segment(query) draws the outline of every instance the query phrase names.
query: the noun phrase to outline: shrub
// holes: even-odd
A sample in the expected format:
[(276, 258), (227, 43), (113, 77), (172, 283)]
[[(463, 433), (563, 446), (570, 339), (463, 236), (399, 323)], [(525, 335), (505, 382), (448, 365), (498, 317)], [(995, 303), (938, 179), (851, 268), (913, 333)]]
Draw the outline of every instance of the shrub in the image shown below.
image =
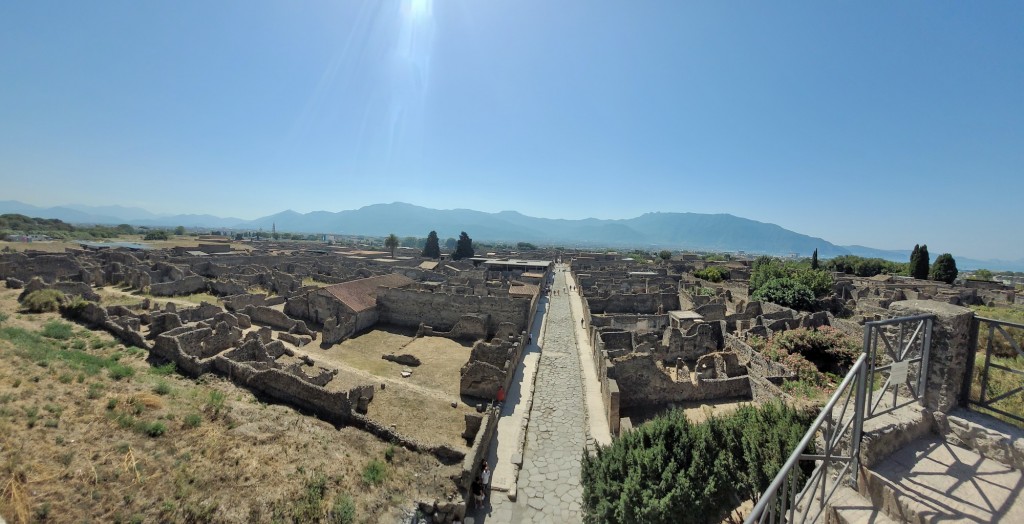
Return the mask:
[(25, 296), (21, 301), (22, 306), (30, 312), (36, 313), (57, 311), (64, 300), (64, 296), (60, 291), (53, 289), (43, 289), (34, 291)]
[(365, 484), (373, 486), (379, 485), (383, 483), (387, 474), (387, 467), (385, 463), (380, 461), (381, 460), (374, 459), (365, 467), (362, 473), (362, 479)]
[(148, 233), (144, 236), (144, 240), (150, 241), (167, 240), (170, 238), (166, 230), (158, 230), (156, 231), (152, 231)]
[(815, 297), (810, 288), (790, 278), (777, 278), (768, 281), (750, 296), (754, 300), (770, 302), (795, 309), (808, 310), (812, 308)]
[(724, 268), (716, 266), (711, 266), (701, 270), (694, 272), (695, 276), (702, 279), (717, 283), (729, 278), (729, 271)]
[(165, 424), (161, 422), (157, 421), (150, 423), (144, 423), (142, 429), (144, 433), (151, 437), (156, 437), (161, 436), (166, 433), (167, 428)]
[(165, 376), (173, 374), (176, 370), (176, 366), (174, 362), (170, 362), (160, 366), (151, 367), (150, 373), (161, 376)]
[(356, 509), (354, 501), (348, 494), (339, 494), (335, 496), (330, 512), (328, 515), (328, 522), (332, 524), (353, 524), (356, 520)]
[(166, 382), (161, 380), (154, 386), (153, 391), (159, 395), (166, 395), (170, 393), (171, 389), (170, 385)]
[[(752, 299), (756, 292), (760, 291), (772, 281), (782, 279), (791, 279), (811, 291), (811, 303), (813, 298), (826, 295), (832, 291), (834, 279), (829, 271), (812, 269), (804, 265), (793, 263), (787, 263), (775, 258), (767, 256), (763, 256), (754, 261), (752, 274), (750, 278), (749, 289)], [(781, 302), (773, 301), (778, 304), (787, 305)]]
[(67, 323), (56, 320), (52, 320), (45, 323), (41, 332), (41, 334), (45, 337), (58, 340), (65, 340), (70, 339), (73, 335), (73, 329), (72, 325)]
[(62, 313), (69, 318), (76, 319), (80, 318), (83, 311), (91, 302), (77, 295), (70, 298), (67, 302), (61, 309)]
[(195, 428), (200, 426), (202, 420), (201, 416), (197, 413), (191, 413), (186, 415), (184, 419), (184, 426), (187, 428)]
[(205, 407), (206, 411), (211, 412), (213, 416), (217, 416), (223, 408), (226, 400), (225, 394), (220, 391), (214, 390), (210, 391), (208, 399)]
[(306, 480), (303, 491), (291, 510), (294, 522), (311, 522), (320, 521), (322, 517), (322, 508), (323, 498), (326, 492), (326, 488), (327, 478), (323, 473), (318, 471)]
[(386, 461), (390, 462), (393, 460), (395, 453), (395, 446), (393, 445), (389, 445), (386, 449), (384, 455)]
[[(690, 423), (682, 411), (674, 411), (654, 419), (617, 439), (609, 447), (599, 447), (595, 456), (583, 451), (581, 472), (585, 521), (616, 523), (639, 522), (664, 523), (699, 520), (698, 516), (720, 514), (734, 507), (737, 495), (740, 500), (754, 500), (766, 488), (801, 438), (813, 417), (776, 401), (759, 406), (743, 406), (732, 414), (711, 418), (700, 424)], [(806, 475), (811, 466), (807, 464), (796, 471), (799, 476)], [(693, 520), (680, 517), (693, 516)]]

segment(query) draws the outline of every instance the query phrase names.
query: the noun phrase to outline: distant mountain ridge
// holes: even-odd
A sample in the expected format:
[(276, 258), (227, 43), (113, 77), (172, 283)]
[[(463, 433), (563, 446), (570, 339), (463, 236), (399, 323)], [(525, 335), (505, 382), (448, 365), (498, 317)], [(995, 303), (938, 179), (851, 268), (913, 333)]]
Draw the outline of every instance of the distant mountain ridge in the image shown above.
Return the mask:
[[(143, 209), (118, 206), (95, 207), (74, 205), (46, 208), (33, 206), (16, 201), (0, 201), (0, 213), (17, 213), (44, 218), (57, 218), (70, 223), (107, 224), (127, 223), (138, 226), (178, 226), (252, 230), (256, 229), (295, 232), (385, 236), (389, 234), (423, 237), (431, 230), (436, 230), (441, 238), (456, 237), (465, 230), (475, 239), (483, 241), (524, 242), (572, 247), (605, 247), (723, 251), (742, 251), (761, 254), (809, 256), (816, 248), (823, 259), (847, 254), (901, 261), (909, 260), (909, 250), (882, 250), (857, 245), (839, 246), (821, 238), (800, 234), (775, 225), (726, 214), (654, 212), (628, 219), (608, 220), (591, 218), (579, 220), (536, 218), (513, 211), (490, 213), (466, 209), (437, 210), (400, 202), (370, 205), (358, 209), (335, 212), (319, 211), (300, 213), (289, 210), (253, 220), (207, 215), (156, 215)], [(978, 260), (956, 257), (960, 269), (1024, 270), (1024, 261)]]

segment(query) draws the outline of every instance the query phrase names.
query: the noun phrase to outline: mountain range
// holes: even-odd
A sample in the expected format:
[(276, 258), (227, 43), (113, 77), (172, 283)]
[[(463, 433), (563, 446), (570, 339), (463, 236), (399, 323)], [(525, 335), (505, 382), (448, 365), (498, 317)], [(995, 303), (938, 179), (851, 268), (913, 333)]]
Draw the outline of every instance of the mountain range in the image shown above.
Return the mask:
[[(252, 220), (206, 215), (158, 215), (137, 207), (71, 205), (45, 208), (14, 201), (0, 201), (0, 213), (18, 213), (39, 218), (56, 218), (73, 224), (128, 224), (154, 227), (158, 226), (270, 231), (273, 227), (282, 232), (343, 234), (383, 236), (393, 233), (399, 236), (424, 236), (431, 230), (436, 230), (441, 238), (456, 237), (465, 230), (477, 241), (530, 242), (544, 245), (660, 249), (682, 249), (808, 256), (817, 248), (820, 257), (827, 258), (848, 254), (898, 261), (908, 261), (911, 250), (883, 250), (857, 245), (843, 246), (785, 229), (777, 225), (724, 214), (677, 213), (655, 212), (628, 219), (589, 219), (576, 220), (535, 218), (513, 211), (489, 213), (465, 209), (439, 210), (404, 203), (378, 204), (337, 212), (320, 211), (301, 213), (289, 210)], [(956, 256), (959, 268), (1024, 271), (1024, 261), (978, 260)]]

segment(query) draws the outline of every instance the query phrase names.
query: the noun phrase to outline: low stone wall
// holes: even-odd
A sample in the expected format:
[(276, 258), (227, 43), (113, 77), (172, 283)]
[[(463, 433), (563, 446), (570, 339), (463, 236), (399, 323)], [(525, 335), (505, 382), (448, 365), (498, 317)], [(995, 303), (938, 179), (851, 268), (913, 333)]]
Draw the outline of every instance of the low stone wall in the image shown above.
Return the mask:
[(236, 362), (222, 355), (213, 356), (213, 368), (219, 373), (227, 376), (233, 381), (268, 396), (310, 411), (327, 420), (339, 423), (347, 423), (352, 413), (352, 399), (349, 391), (337, 392), (330, 392), (322, 387), (304, 380), (298, 376), (281, 369), (274, 368), (258, 369), (243, 362)]
[(455, 324), (450, 331), (439, 331), (430, 326), (421, 323), (416, 336), (435, 336), (453, 339), (454, 340), (482, 340), (487, 338), (488, 332), (487, 324), (488, 326), (489, 315), (483, 314), (477, 314), (473, 315), (464, 315)]
[(658, 405), (675, 402), (708, 400), (730, 398), (751, 398), (751, 387), (747, 376), (708, 380), (698, 380), (694, 382), (687, 380), (674, 381), (667, 373), (658, 367), (654, 359), (649, 354), (635, 354), (617, 360), (609, 378), (616, 380), (620, 393), (620, 404), (621, 408)]
[(154, 283), (149, 286), (149, 293), (154, 296), (176, 296), (187, 295), (208, 291), (208, 282), (206, 278), (196, 275), (192, 275), (174, 281), (159, 283)]
[(478, 430), (468, 452), (463, 459), (461, 475), (457, 485), (469, 496), (471, 485), (480, 470), (481, 464), (487, 454), (489, 444), (496, 430), (499, 417), (499, 407), (491, 406), (484, 413)]

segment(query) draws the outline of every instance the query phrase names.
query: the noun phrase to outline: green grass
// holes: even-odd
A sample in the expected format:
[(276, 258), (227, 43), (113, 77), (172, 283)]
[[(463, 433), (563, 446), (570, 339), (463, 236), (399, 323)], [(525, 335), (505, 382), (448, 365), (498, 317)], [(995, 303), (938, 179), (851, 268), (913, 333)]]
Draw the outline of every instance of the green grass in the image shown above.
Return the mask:
[[(1022, 382), (1022, 376), (994, 368), (989, 370), (989, 375), (986, 387), (986, 399), (992, 399), (1021, 386)], [(994, 403), (991, 406), (1024, 419), (1024, 392), (1018, 392)], [(975, 355), (974, 373), (970, 398), (975, 401), (980, 400), (982, 380), (982, 374), (985, 363), (985, 357), (982, 352)], [(1004, 366), (1012, 369), (1024, 371), (1024, 357), (1006, 358), (993, 356), (990, 363)], [(1019, 426), (1024, 427), (1024, 423), (1014, 420), (1012, 418), (972, 404), (971, 408), (993, 416), (1008, 423)]]
[(98, 399), (102, 394), (104, 387), (101, 383), (91, 383), (88, 387), (87, 398), (92, 399)]
[(187, 428), (195, 428), (200, 426), (202, 419), (201, 415), (197, 413), (191, 413), (186, 415), (184, 419), (184, 426)]
[(68, 340), (74, 336), (73, 327), (71, 324), (56, 320), (52, 320), (45, 323), (41, 332), (41, 334), (45, 337), (58, 340)]
[(160, 376), (167, 376), (175, 373), (176, 369), (176, 366), (174, 362), (171, 362), (163, 365), (151, 367), (148, 371), (152, 374)]
[(134, 374), (134, 370), (118, 363), (114, 359), (80, 351), (64, 349), (52, 340), (38, 333), (15, 327), (2, 327), (0, 331), (0, 340), (6, 340), (14, 346), (13, 353), (18, 356), (30, 360), (43, 367), (49, 366), (52, 362), (59, 361), (63, 362), (73, 369), (81, 371), (89, 375), (94, 375), (105, 369), (110, 370), (111, 376), (117, 378), (124, 378)]
[(208, 399), (206, 403), (206, 410), (211, 412), (214, 416), (218, 415), (223, 408), (226, 400), (226, 395), (220, 391), (212, 390), (214, 391), (210, 391)]
[(168, 395), (171, 391), (171, 387), (165, 380), (160, 380), (153, 388), (154, 392), (159, 395)]
[(295, 522), (313, 522), (322, 520), (322, 511), (323, 499), (326, 492), (327, 478), (323, 473), (318, 471), (313, 474), (310, 478), (306, 480), (303, 490), (298, 499), (292, 506), (292, 517)]
[(375, 486), (382, 484), (386, 478), (387, 474), (387, 467), (385, 463), (377, 459), (373, 459), (363, 470), (362, 475), (362, 480), (366, 485)]
[(328, 522), (332, 524), (353, 524), (356, 520), (356, 509), (354, 501), (348, 494), (339, 494), (335, 496), (330, 512), (328, 515)]

